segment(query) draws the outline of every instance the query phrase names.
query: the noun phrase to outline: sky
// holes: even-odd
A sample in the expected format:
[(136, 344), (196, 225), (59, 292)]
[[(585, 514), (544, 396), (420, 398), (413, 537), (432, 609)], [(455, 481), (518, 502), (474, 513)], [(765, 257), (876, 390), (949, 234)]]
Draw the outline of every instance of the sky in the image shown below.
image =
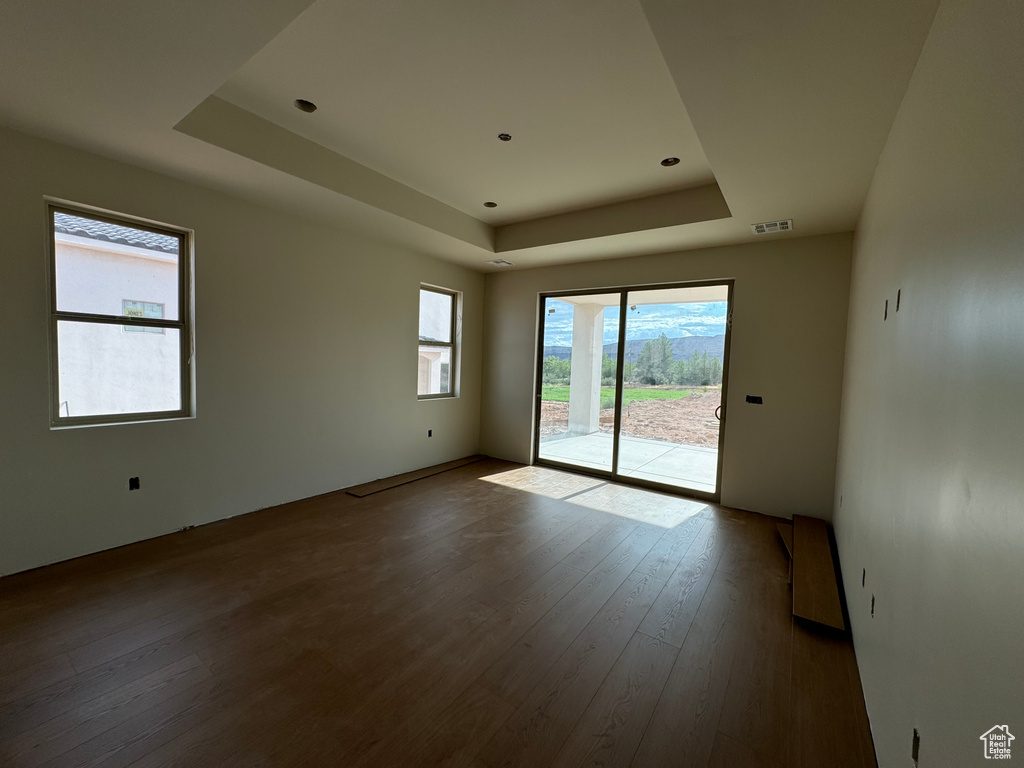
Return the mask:
[(452, 297), (448, 294), (422, 289), (420, 293), (419, 318), (419, 332), (421, 341), (434, 341), (447, 342), (451, 341), (451, 329)]
[[(664, 332), (668, 338), (691, 336), (715, 336), (725, 334), (727, 301), (656, 305), (635, 305), (636, 309), (627, 309), (626, 339), (640, 339), (655, 338)], [(572, 332), (572, 305), (550, 297), (546, 302), (544, 346), (571, 346)], [(618, 324), (619, 308), (615, 306), (604, 309), (604, 344), (615, 343), (618, 337)]]

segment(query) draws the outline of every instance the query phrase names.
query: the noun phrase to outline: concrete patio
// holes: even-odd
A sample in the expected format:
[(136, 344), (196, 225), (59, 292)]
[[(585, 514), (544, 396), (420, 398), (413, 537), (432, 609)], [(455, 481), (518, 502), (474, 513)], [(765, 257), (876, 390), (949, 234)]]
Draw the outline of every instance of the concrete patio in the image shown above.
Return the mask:
[[(620, 441), (619, 474), (625, 476), (712, 493), (716, 490), (718, 450), (711, 448), (692, 446), (636, 437), (622, 436)], [(596, 469), (611, 471), (613, 439), (611, 433), (596, 432), (579, 436), (562, 435), (542, 437), (540, 447), (540, 458)]]

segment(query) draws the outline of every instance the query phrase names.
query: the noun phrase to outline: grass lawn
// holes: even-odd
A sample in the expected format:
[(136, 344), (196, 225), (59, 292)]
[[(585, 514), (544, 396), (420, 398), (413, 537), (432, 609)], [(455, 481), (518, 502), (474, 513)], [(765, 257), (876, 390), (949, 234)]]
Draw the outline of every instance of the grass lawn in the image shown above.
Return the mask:
[[(681, 399), (686, 397), (690, 394), (689, 390), (669, 390), (642, 388), (630, 389), (623, 389), (623, 406), (627, 406), (631, 402), (647, 400)], [(542, 400), (553, 402), (569, 402), (569, 386), (544, 385), (542, 391)], [(612, 400), (615, 391), (614, 387), (601, 387), (602, 401)]]

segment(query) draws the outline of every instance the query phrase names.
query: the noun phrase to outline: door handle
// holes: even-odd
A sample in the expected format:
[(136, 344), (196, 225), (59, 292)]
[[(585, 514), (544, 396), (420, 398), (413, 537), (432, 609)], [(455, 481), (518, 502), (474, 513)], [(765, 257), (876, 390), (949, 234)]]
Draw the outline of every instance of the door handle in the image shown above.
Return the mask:
[(721, 421), (721, 415), (722, 405), (720, 404), (715, 410), (715, 418), (720, 421)]

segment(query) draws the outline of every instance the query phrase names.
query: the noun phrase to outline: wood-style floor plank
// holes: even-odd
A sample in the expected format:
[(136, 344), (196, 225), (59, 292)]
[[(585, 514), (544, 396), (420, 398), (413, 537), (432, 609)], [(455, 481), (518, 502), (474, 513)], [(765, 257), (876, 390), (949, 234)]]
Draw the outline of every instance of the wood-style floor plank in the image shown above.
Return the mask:
[(485, 460), (363, 498), (332, 493), (0, 580), (0, 765), (54, 768), (156, 766), (465, 766), (662, 766), (875, 766), (856, 663), (848, 635), (817, 631), (790, 616), (786, 556), (772, 518), (554, 470)]
[(484, 455), (473, 455), (467, 457), (421, 469), (412, 471), (347, 488), (346, 493), (358, 497), (364, 497), (419, 480), (485, 459)]
[(496, 609), (502, 608), (521, 591), (524, 586), (534, 580), (537, 574), (545, 571), (562, 561), (579, 546), (607, 524), (606, 516), (595, 513), (577, 521), (557, 536), (537, 549), (505, 571), (500, 572), (500, 576), (471, 594), (479, 601)]
[(592, 570), (632, 533), (638, 528), (639, 523), (630, 519), (613, 518), (607, 525), (596, 533), (572, 552), (564, 558), (563, 562), (587, 573)]
[(557, 605), (528, 634), (481, 676), (481, 684), (513, 704), (519, 705), (557, 659), (608, 600), (612, 597), (650, 550), (665, 531), (650, 526), (637, 528), (613, 550)]
[[(255, 648), (246, 661), (250, 667), (246, 673), (216, 675), (132, 716), (117, 726), (101, 733), (47, 764), (45, 768), (64, 768), (88, 765), (101, 765), (105, 768), (122, 768), (148, 757), (170, 742), (194, 729), (205, 727), (224, 710), (236, 710), (240, 701), (256, 707), (266, 698), (276, 695), (277, 691), (290, 680), (302, 680), (303, 654), (288, 646), (284, 648)], [(347, 694), (352, 687), (338, 687)], [(160, 753), (174, 755), (175, 749)]]
[(792, 686), (792, 728), (791, 765), (795, 768), (808, 768), (827, 764), (842, 768), (875, 768), (876, 763), (866, 716), (859, 715), (864, 708), (859, 682), (851, 679), (855, 665), (852, 646), (846, 637), (830, 629), (797, 619), (793, 623)]
[(68, 711), (76, 709), (91, 701), (192, 654), (192, 649), (188, 644), (179, 642), (146, 647), (118, 658), (107, 664), (49, 685), (42, 679), (34, 690), (0, 708), (0, 741), (29, 730)]
[(66, 654), (60, 654), (49, 659), (44, 660), (35, 665), (10, 672), (6, 675), (0, 678), (0, 705), (8, 704), (30, 694), (41, 686), (45, 686), (49, 683), (58, 683), (74, 676), (77, 672)]
[(739, 619), (741, 629), (738, 649), (733, 661), (723, 711), (718, 728), (720, 732), (771, 758), (781, 766), (789, 765), (790, 701), (792, 647), (792, 619), (788, 612), (790, 604), (789, 586), (785, 581), (768, 578), (738, 583), (745, 594), (745, 609)]
[(612, 768), (629, 766), (680, 649), (638, 632), (633, 636), (564, 744), (552, 765), (562, 768), (579, 768), (596, 765)]
[(741, 621), (744, 608), (742, 591), (730, 579), (714, 580), (706, 592), (681, 649), (632, 763), (637, 768), (666, 765), (707, 766), (709, 762), (726, 694), (729, 676), (742, 629)]
[(639, 631), (679, 648), (683, 645), (693, 619), (714, 576), (724, 542), (720, 532), (713, 522), (703, 527), (670, 577), (662, 593), (640, 627)]
[(667, 580), (679, 564), (707, 522), (707, 518), (702, 515), (695, 516), (666, 532), (655, 547), (651, 550), (638, 567), (638, 570), (659, 579)]
[(793, 524), (793, 615), (842, 630), (845, 626), (838, 589), (836, 573), (831, 552), (827, 522), (818, 519), (795, 514)]
[(340, 742), (316, 758), (328, 764), (378, 765), (372, 754), (383, 741), (408, 739), (451, 703), (469, 686), (480, 679), (482, 673), (569, 592), (586, 574), (560, 563), (528, 585), (504, 608), (466, 634), (409, 665), (401, 658), (392, 658), (399, 669), (358, 702), (355, 711), (347, 718), (341, 731), (332, 723), (332, 738), (342, 737)]
[(477, 764), (505, 768), (550, 765), (564, 742), (615, 663), (664, 585), (649, 575), (633, 572), (568, 648), (525, 697), (515, 713), (481, 751), (476, 760)]
[(741, 742), (722, 733), (717, 733), (715, 740), (711, 758), (708, 768), (787, 768), (788, 764), (784, 762), (780, 762), (750, 748)]
[(57, 716), (17, 736), (0, 743), (0, 764), (16, 765), (28, 768), (39, 765), (68, 751), (83, 742), (119, 724), (140, 710), (144, 710), (210, 676), (209, 672), (198, 657), (192, 655), (108, 693), (96, 698), (77, 708)]
[(422, 768), (471, 766), (477, 754), (515, 711), (515, 707), (478, 685), (472, 684), (454, 701), (431, 718), (423, 720), (401, 730), (401, 738), (386, 738), (362, 761), (363, 766), (401, 766), (411, 768)]

